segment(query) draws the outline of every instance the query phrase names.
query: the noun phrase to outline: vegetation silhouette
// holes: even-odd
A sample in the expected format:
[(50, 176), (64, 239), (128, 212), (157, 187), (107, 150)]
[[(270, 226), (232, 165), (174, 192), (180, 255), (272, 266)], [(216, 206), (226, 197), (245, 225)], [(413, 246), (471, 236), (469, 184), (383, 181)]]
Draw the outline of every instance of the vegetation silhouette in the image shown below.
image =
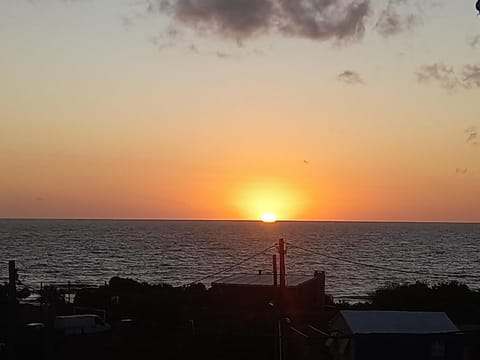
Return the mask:
[(457, 281), (443, 282), (438, 284), (430, 285), (424, 282), (417, 281), (411, 284), (392, 283), (386, 286), (380, 288), (369, 294), (367, 302), (355, 304), (350, 307), (355, 308), (378, 310), (393, 310), (416, 311), (444, 311), (455, 323), (480, 323), (480, 291), (470, 289), (468, 286)]

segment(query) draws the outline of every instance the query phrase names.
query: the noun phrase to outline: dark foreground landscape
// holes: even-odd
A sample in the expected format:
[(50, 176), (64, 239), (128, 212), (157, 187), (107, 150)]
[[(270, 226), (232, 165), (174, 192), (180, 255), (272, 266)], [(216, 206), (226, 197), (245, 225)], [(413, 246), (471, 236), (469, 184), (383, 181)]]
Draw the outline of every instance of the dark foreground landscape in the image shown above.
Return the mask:
[[(278, 287), (242, 287), (239, 297), (232, 286), (213, 286), (208, 289), (201, 284), (179, 287), (164, 285), (153, 285), (115, 277), (103, 286), (66, 291), (64, 287), (46, 286), (39, 292), (40, 296), (36, 304), (20, 301), (31, 292), (18, 286), (15, 304), (9, 303), (7, 284), (0, 287), (0, 327), (1, 359), (14, 356), (18, 359), (190, 359), (195, 358), (218, 359), (401, 359), (480, 359), (480, 292), (456, 282), (444, 283), (432, 286), (421, 283), (388, 286), (371, 293), (364, 302), (355, 304), (336, 303), (322, 292), (320, 298), (310, 299), (312, 294), (320, 294), (314, 287), (322, 282), (308, 282), (310, 287), (295, 293), (288, 286), (283, 299), (279, 298)], [(358, 313), (365, 314), (390, 314), (384, 318), (405, 314), (420, 316), (426, 312), (444, 312), (456, 327), (456, 331), (441, 331), (400, 333), (368, 334), (360, 335), (339, 330), (337, 326), (339, 317)], [(101, 328), (104, 319), (111, 329), (93, 334), (84, 329), (80, 334), (70, 335), (54, 325), (56, 317), (70, 314), (96, 314)], [(9, 353), (8, 338), (14, 339), (14, 352)], [(355, 339), (357, 346), (354, 353), (348, 347)], [(15, 318), (14, 329), (7, 326)]]

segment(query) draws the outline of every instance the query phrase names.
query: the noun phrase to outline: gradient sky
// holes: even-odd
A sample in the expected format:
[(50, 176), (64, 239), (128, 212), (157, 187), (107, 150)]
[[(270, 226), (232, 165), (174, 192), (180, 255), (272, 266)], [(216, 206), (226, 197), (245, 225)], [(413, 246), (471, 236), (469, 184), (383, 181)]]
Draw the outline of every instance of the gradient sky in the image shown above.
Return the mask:
[[(264, 212), (273, 212), (281, 219), (407, 221), (480, 221), (480, 20), (474, 8), (475, 1), (368, 1), (332, 0), (329, 9), (318, 8), (318, 14), (335, 20), (318, 20), (323, 32), (313, 32), (304, 25), (308, 19), (293, 6), (268, 22), (264, 16), (249, 23), (252, 1), (204, 0), (201, 8), (184, 8), (191, 2), (171, 0), (170, 7), (162, 7), (160, 1), (134, 0), (0, 0), (0, 217), (238, 219), (259, 219)], [(344, 17), (361, 4), (369, 7), (352, 31)], [(237, 6), (225, 11), (225, 1)]]

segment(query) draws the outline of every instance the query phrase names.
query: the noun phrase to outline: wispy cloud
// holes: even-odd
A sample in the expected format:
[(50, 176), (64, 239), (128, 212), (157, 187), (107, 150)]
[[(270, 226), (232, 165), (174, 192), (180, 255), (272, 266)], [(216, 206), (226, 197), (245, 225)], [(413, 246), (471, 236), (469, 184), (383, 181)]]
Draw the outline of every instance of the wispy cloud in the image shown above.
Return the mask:
[(468, 64), (463, 66), (460, 70), (456, 70), (452, 67), (441, 63), (434, 63), (436, 64), (424, 65), (416, 73), (418, 83), (435, 83), (448, 90), (453, 91), (460, 88), (467, 89), (473, 89), (480, 88), (480, 64)]
[(412, 10), (409, 5), (408, 0), (389, 0), (385, 9), (382, 10), (375, 26), (375, 28), (382, 36), (387, 37), (395, 35), (412, 29), (417, 24), (421, 23), (421, 19), (417, 12)]
[(469, 126), (471, 127), (466, 128), (464, 132), (466, 136), (466, 140), (465, 141), (474, 145), (477, 145), (478, 143), (479, 134), (478, 132), (478, 128), (474, 126)]
[(213, 55), (220, 59), (222, 59), (233, 58), (233, 54), (228, 53), (224, 51), (216, 50), (218, 51), (210, 52), (200, 51), (196, 44), (192, 43), (188, 46), (188, 50), (192, 53), (196, 54), (197, 55), (206, 55), (208, 56)]
[(416, 73), (418, 82), (425, 83), (436, 82), (442, 87), (446, 89), (451, 90), (455, 89), (458, 85), (458, 79), (453, 68), (439, 63), (429, 65), (425, 65)]
[(474, 36), (468, 40), (468, 44), (473, 48), (475, 48), (480, 47), (480, 34)]
[(178, 29), (173, 26), (169, 26), (166, 30), (155, 36), (149, 38), (149, 41), (154, 45), (161, 51), (165, 49), (171, 48), (175, 46), (177, 41), (182, 38), (182, 34)]
[(462, 86), (468, 89), (473, 88), (480, 88), (480, 64), (468, 64), (470, 65), (465, 65), (462, 71)]
[(240, 42), (259, 35), (269, 33), (275, 33), (283, 36), (303, 38), (319, 41), (331, 40), (344, 41), (351, 41), (360, 39), (364, 35), (366, 22), (371, 10), (370, 0), (305, 0), (301, 1), (281, 0), (149, 0), (147, 8), (148, 12), (158, 12), (169, 16), (176, 25), (191, 29), (200, 34), (212, 34)]
[(231, 56), (231, 54), (224, 52), (220, 51), (216, 51), (215, 54), (218, 58), (224, 59), (232, 57)]
[(160, 36), (156, 36), (149, 38), (149, 42), (153, 44), (159, 51), (161, 51), (165, 49), (171, 48), (175, 46), (175, 42), (172, 40), (165, 40), (164, 37)]
[(337, 74), (337, 79), (342, 82), (349, 85), (364, 84), (364, 81), (360, 75), (360, 74), (354, 71), (350, 70), (346, 70), (338, 75)]

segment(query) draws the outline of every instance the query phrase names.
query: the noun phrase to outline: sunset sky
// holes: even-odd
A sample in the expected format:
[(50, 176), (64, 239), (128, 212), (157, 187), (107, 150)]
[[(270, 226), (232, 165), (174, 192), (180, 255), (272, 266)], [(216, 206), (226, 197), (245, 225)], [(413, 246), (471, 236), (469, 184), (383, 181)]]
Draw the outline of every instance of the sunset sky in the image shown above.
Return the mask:
[(475, 10), (475, 1), (421, 0), (304, 0), (158, 0), (0, 0), (0, 217), (215, 219), (259, 219), (267, 211), (282, 219), (317, 220), (425, 221), (480, 221), (480, 18)]

